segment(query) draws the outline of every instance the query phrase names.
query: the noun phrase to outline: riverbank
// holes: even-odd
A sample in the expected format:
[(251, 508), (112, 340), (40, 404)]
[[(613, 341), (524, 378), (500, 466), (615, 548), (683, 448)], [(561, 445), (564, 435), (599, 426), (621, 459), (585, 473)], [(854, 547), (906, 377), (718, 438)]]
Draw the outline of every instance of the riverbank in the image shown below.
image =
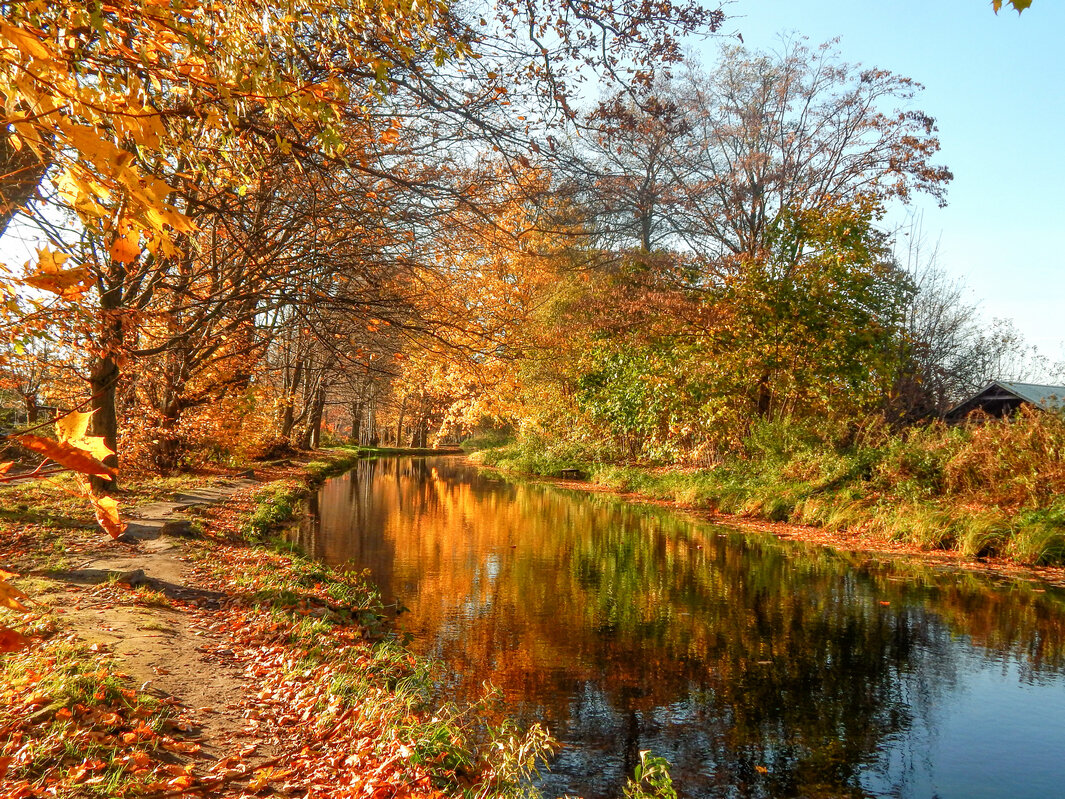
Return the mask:
[(8, 797), (61, 796), (246, 796), (264, 791), (303, 796), (438, 796), (470, 790), (483, 797), (520, 794), (523, 774), (546, 749), (546, 733), (486, 727), (476, 711), (429, 704), (433, 665), (414, 657), (391, 637), (376, 591), (360, 577), (305, 560), (287, 549), (277, 527), (300, 513), (299, 499), (318, 481), (349, 468), (362, 453), (341, 450), (254, 466), (253, 473), (206, 472), (173, 479), (127, 480), (121, 500), (126, 517), (135, 517), (125, 540), (112, 542), (95, 528), (91, 513), (64, 479), (0, 488), (0, 567), (15, 574), (6, 581), (26, 595), (25, 610), (0, 609), (0, 624), (24, 636), (26, 645), (0, 658), (0, 795)]
[[(975, 431), (936, 429), (883, 446), (841, 453), (822, 446), (796, 447), (789, 451), (755, 450), (753, 455), (728, 459), (716, 468), (665, 467), (601, 462), (544, 446), (510, 444), (470, 450), (470, 458), (480, 465), (505, 472), (530, 475), (578, 490), (611, 492), (629, 500), (669, 505), (709, 521), (846, 550), (923, 560), (934, 565), (1009, 577), (1032, 578), (1065, 588), (1065, 498), (1059, 490), (1061, 450), (1055, 447), (1065, 430), (1060, 420), (1028, 418), (998, 426), (988, 425)], [(996, 447), (1013, 444), (1017, 452), (987, 463)], [(1035, 443), (1048, 452), (1026, 453), (1021, 447)]]

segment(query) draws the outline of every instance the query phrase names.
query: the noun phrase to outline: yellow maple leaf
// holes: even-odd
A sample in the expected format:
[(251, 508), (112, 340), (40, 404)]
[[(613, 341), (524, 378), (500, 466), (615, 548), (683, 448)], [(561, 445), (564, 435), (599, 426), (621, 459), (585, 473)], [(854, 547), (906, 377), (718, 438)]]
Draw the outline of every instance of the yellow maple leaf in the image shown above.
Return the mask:
[(103, 496), (97, 497), (89, 495), (93, 505), (97, 522), (106, 532), (114, 538), (118, 538), (124, 531), (126, 526), (120, 519), (117, 501), (111, 497)]
[(24, 612), (28, 608), (19, 600), (28, 599), (26, 594), (17, 588), (4, 581), (0, 581), (0, 607), (5, 607), (14, 610)]
[(71, 442), (85, 437), (93, 414), (89, 412), (79, 412), (75, 411), (55, 420), (54, 424), (58, 440)]
[(65, 299), (75, 299), (88, 291), (91, 286), (91, 277), (87, 269), (79, 266), (65, 268), (64, 264), (70, 258), (65, 253), (52, 251), (46, 247), (37, 249), (38, 259), (36, 266), (28, 262), (24, 266), (28, 273), (23, 282), (30, 286), (55, 293)]
[(113, 260), (120, 263), (129, 264), (136, 260), (141, 251), (137, 238), (135, 234), (117, 235), (113, 240), (109, 249), (110, 255)]
[(57, 439), (89, 454), (97, 460), (102, 462), (115, 453), (105, 443), (105, 438), (97, 436), (91, 436), (87, 434), (89, 424), (93, 416), (93, 412), (72, 412), (54, 421)]

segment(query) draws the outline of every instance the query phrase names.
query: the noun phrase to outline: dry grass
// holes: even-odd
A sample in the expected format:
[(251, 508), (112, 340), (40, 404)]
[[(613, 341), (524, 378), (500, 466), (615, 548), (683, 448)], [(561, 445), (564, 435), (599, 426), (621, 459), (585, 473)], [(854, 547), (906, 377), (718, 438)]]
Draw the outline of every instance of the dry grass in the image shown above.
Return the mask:
[[(925, 549), (953, 549), (968, 557), (1000, 556), (1030, 565), (1065, 564), (1065, 418), (1049, 413), (1028, 410), (1008, 419), (976, 418), (962, 426), (930, 425), (892, 435), (882, 424), (869, 423), (841, 432), (839, 425), (816, 427), (777, 422), (758, 425), (742, 449), (711, 470), (649, 468), (567, 459), (565, 465), (589, 473), (596, 482), (613, 489), (719, 512), (823, 527), (835, 531), (854, 531)], [(545, 461), (542, 450), (517, 446), (493, 450), (492, 464), (542, 474), (555, 474), (558, 463)]]

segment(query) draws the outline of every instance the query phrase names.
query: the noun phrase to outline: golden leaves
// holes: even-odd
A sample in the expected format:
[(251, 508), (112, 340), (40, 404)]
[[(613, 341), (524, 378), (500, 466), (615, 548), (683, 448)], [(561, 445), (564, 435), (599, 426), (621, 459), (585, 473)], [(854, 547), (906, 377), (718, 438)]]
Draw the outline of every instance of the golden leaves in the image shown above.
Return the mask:
[(112, 260), (118, 263), (128, 264), (133, 263), (140, 254), (141, 250), (135, 234), (129, 233), (116, 235), (113, 239), (109, 251)]
[(28, 599), (27, 595), (19, 589), (7, 582), (10, 573), (3, 573), (8, 576), (0, 579), (0, 607), (4, 607), (13, 610), (21, 612), (25, 612), (28, 608), (20, 601), (23, 599)]
[[(14, 576), (12, 573), (0, 570), (0, 606), (24, 613), (28, 608), (20, 601), (28, 598), (23, 592), (7, 582), (10, 577)], [(16, 651), (24, 647), (28, 640), (19, 633), (8, 628), (0, 627), (0, 653)]]
[(53, 54), (49, 49), (45, 47), (43, 41), (36, 35), (0, 19), (0, 42), (6, 40), (15, 49), (31, 59), (50, 63), (54, 61)]
[(113, 470), (98, 461), (91, 455), (65, 442), (59, 442), (29, 434), (24, 434), (13, 438), (21, 446), (43, 455), (64, 467), (80, 473), (108, 478), (113, 476)]
[(86, 438), (88, 427), (92, 417), (92, 413), (80, 412), (72, 412), (54, 421), (54, 426), (59, 440), (73, 442)]
[[(60, 444), (75, 448), (78, 453), (86, 453), (94, 466), (106, 470), (101, 476), (113, 476), (113, 470), (101, 462), (115, 453), (106, 445), (104, 437), (88, 436), (88, 428), (93, 414), (86, 412), (73, 412), (55, 421), (55, 428)], [(97, 495), (92, 489), (90, 483), (80, 475), (95, 473), (83, 468), (75, 470), (79, 472), (79, 483), (83, 492), (92, 504), (96, 519), (101, 528), (114, 538), (119, 537), (126, 528), (120, 519), (117, 501), (110, 497)]]
[(91, 286), (91, 278), (87, 269), (80, 266), (67, 268), (63, 265), (69, 260), (69, 256), (60, 252), (56, 252), (46, 247), (37, 249), (38, 259), (35, 269), (28, 261), (25, 265), (28, 275), (22, 281), (29, 286), (54, 293), (65, 299), (76, 299), (89, 290)]
[(97, 522), (113, 538), (120, 536), (126, 527), (120, 520), (117, 503), (112, 497), (98, 495), (92, 488), (87, 476), (114, 478), (115, 470), (102, 462), (115, 453), (106, 445), (104, 438), (86, 434), (93, 414), (84, 412), (72, 412), (55, 420), (57, 441), (26, 433), (12, 439), (24, 447), (40, 454), (60, 465), (77, 473), (79, 486), (92, 505)]
[(120, 519), (117, 501), (110, 497), (93, 495), (90, 490), (87, 495), (94, 508), (95, 518), (100, 527), (113, 538), (118, 538), (126, 530), (126, 525)]

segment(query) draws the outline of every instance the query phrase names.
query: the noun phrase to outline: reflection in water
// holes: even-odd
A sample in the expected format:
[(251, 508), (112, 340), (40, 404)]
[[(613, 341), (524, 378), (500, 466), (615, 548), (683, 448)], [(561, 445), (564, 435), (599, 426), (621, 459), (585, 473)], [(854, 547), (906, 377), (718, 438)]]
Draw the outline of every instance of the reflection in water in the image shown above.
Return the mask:
[(541, 784), (546, 795), (616, 796), (644, 748), (666, 757), (682, 795), (718, 797), (1041, 797), (1065, 795), (1065, 597), (1022, 584), (995, 587), (970, 575), (945, 574), (915, 567), (909, 573), (860, 557), (730, 533), (662, 510), (535, 484), (515, 484), (479, 473), (457, 458), (363, 460), (356, 471), (327, 482), (313, 502), (299, 543), (315, 558), (368, 570), (385, 597), (407, 608), (398, 623), (414, 636), (413, 647), (448, 662), (454, 674), (447, 690), (474, 697), (486, 679), (503, 689), (509, 715), (521, 723), (544, 721), (565, 745)]

